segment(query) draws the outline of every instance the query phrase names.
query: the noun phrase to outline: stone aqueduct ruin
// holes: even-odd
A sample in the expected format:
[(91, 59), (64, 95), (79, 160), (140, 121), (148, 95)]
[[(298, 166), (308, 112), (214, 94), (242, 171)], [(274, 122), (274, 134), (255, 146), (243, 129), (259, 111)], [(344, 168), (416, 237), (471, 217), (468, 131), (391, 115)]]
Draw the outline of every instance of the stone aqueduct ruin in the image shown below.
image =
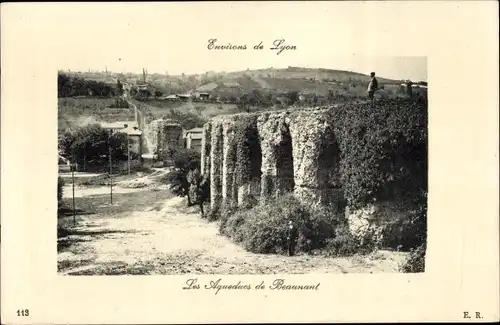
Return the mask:
[(333, 129), (331, 108), (316, 108), (307, 110), (293, 111), (264, 112), (252, 114), (246, 113), (214, 117), (205, 124), (202, 143), (201, 174), (210, 176), (211, 188), (211, 209), (218, 209), (224, 206), (234, 207), (245, 205), (249, 199), (257, 197), (263, 202), (291, 191), (298, 199), (309, 204), (336, 204), (341, 203), (343, 194), (340, 182), (339, 168), (340, 154)]

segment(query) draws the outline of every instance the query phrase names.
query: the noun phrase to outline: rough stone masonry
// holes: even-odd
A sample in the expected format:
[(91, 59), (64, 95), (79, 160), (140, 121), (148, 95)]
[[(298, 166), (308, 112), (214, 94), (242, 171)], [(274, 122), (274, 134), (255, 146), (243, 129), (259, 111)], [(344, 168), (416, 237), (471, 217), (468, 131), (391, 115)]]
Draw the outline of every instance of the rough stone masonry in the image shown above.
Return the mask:
[[(202, 143), (202, 174), (211, 176), (211, 209), (219, 209), (222, 205), (241, 206), (252, 193), (257, 193), (258, 200), (263, 202), (292, 191), (298, 199), (313, 204), (323, 204), (335, 202), (335, 198), (342, 194), (339, 171), (339, 153), (333, 129), (331, 111), (328, 107), (295, 111), (281, 111), (257, 113), (247, 113), (219, 116), (213, 118), (205, 124)], [(255, 128), (247, 131), (243, 136), (236, 136), (237, 128), (242, 126), (241, 120), (247, 128)], [(249, 179), (248, 175), (239, 175), (248, 173), (252, 170), (260, 169), (260, 177)], [(255, 150), (236, 151), (245, 140)], [(245, 168), (237, 168), (239, 161), (249, 161)], [(249, 134), (258, 134), (257, 141), (248, 139)]]
[(217, 211), (222, 207), (241, 207), (256, 201), (264, 203), (288, 192), (293, 192), (296, 198), (310, 206), (327, 206), (334, 207), (345, 216), (350, 233), (362, 237), (371, 234), (377, 227), (390, 221), (409, 219), (408, 207), (400, 207), (394, 202), (375, 202), (359, 209), (349, 209), (345, 204), (340, 175), (340, 153), (334, 128), (334, 106), (297, 110), (276, 111), (216, 116), (204, 125), (201, 163), (202, 175), (210, 176), (211, 188), (211, 209)]

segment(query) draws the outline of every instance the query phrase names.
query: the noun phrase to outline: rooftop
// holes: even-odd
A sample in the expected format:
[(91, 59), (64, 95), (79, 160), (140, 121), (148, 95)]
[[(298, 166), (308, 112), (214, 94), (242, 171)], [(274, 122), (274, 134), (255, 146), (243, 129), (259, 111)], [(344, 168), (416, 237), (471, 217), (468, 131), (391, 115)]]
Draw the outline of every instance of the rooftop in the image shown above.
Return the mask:
[(203, 134), (201, 133), (188, 133), (187, 135), (186, 133), (186, 138), (195, 139), (201, 139), (203, 138)]
[[(120, 131), (129, 135), (141, 135), (142, 133), (137, 122), (135, 121), (117, 121), (119, 122), (105, 123), (101, 123), (101, 127), (105, 129), (111, 129)], [(127, 125), (127, 127), (124, 126)]]
[(191, 134), (191, 139), (192, 137), (192, 135), (197, 134), (202, 134), (204, 129), (202, 128), (192, 128), (194, 129), (184, 130), (184, 135), (182, 136), (187, 137), (188, 134)]

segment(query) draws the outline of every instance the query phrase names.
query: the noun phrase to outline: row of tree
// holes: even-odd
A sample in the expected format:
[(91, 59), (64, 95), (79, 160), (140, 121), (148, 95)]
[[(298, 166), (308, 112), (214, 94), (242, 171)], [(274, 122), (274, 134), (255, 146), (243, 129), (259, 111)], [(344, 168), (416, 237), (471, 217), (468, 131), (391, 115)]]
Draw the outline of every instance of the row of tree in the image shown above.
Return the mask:
[(63, 73), (58, 73), (58, 97), (71, 97), (80, 96), (103, 97), (111, 97), (115, 96), (120, 95), (121, 92), (118, 85), (113, 85), (102, 82), (92, 80), (88, 80), (81, 78), (77, 76), (69, 76)]
[(119, 160), (123, 161), (128, 159), (127, 154), (127, 147), (128, 143), (126, 133), (116, 132), (112, 134), (97, 124), (93, 124), (75, 129), (67, 130), (60, 135), (58, 141), (60, 154), (81, 166), (99, 166), (108, 162), (110, 153), (113, 161)]

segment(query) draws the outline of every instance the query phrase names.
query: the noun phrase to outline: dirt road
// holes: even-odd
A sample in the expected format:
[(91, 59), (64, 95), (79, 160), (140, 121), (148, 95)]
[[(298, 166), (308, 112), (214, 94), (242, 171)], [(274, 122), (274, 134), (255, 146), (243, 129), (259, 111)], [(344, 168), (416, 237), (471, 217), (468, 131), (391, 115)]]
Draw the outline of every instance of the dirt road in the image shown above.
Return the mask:
[[(201, 219), (196, 208), (187, 208), (183, 199), (176, 197), (160, 200), (162, 196), (158, 195), (156, 204), (139, 206), (131, 205), (124, 211), (111, 210), (103, 213), (79, 216), (79, 224), (59, 240), (58, 269), (61, 274), (70, 275), (163, 274), (277, 274), (326, 273), (361, 273), (396, 272), (398, 262), (403, 259), (404, 254), (391, 252), (380, 252), (367, 256), (357, 256), (346, 258), (328, 258), (304, 255), (291, 257), (275, 255), (264, 255), (248, 253), (225, 237), (218, 234), (217, 224)], [(125, 198), (125, 203), (132, 201)]]

